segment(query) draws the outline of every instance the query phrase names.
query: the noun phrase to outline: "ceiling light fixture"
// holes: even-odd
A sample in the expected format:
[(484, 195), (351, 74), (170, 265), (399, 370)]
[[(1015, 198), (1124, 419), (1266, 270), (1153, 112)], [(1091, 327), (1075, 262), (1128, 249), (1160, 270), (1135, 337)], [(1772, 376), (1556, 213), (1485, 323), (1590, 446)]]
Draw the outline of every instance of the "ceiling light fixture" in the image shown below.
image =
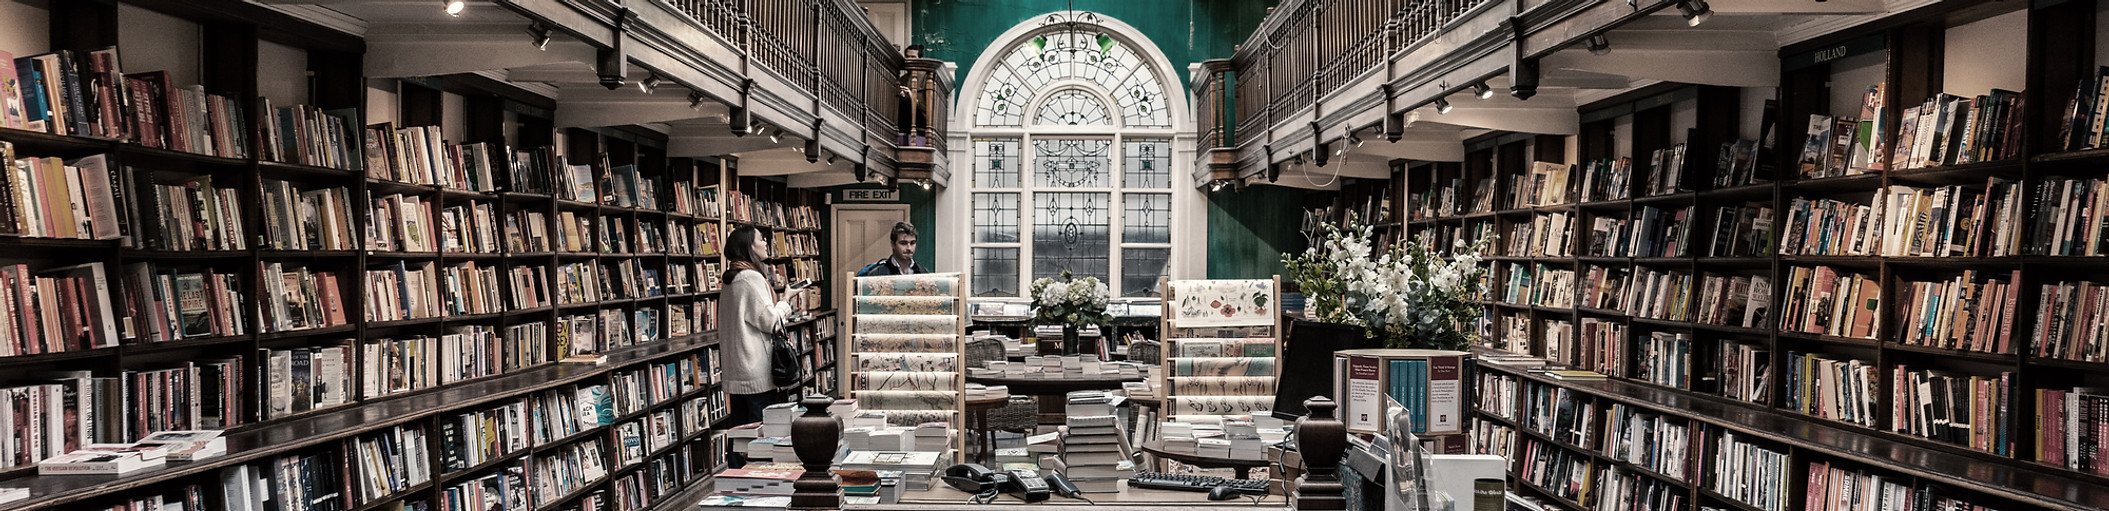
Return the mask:
[(1675, 5), (1690, 27), (1696, 27), (1706, 22), (1714, 14), (1710, 7), (1705, 0), (1682, 0)]
[(552, 32), (547, 26), (538, 21), (531, 23), (527, 30), (531, 36), (533, 44), (540, 50), (546, 50), (546, 47), (552, 38)]
[(451, 16), (457, 17), (462, 13), (465, 8), (465, 0), (442, 0), (444, 7), (444, 11)]
[(1438, 98), (1434, 101), (1438, 114), (1445, 114), (1449, 113), (1453, 110), (1454, 106), (1444, 98)]
[(1611, 48), (1606, 37), (1601, 34), (1597, 34), (1588, 38), (1586, 45), (1587, 50), (1592, 54), (1597, 55), (1605, 55), (1611, 52)]
[(645, 80), (638, 82), (638, 86), (641, 91), (646, 94), (652, 94), (657, 86), (661, 84), (663, 79), (653, 71)]
[(1481, 100), (1490, 99), (1494, 94), (1493, 90), (1489, 87), (1485, 81), (1480, 81), (1471, 86), (1476, 97)]

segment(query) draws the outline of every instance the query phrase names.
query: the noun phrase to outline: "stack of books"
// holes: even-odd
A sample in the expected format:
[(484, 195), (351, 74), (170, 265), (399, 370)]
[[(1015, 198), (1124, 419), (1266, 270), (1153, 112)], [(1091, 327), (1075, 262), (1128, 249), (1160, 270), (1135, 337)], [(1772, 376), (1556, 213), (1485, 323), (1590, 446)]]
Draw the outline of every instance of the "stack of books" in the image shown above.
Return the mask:
[(980, 384), (970, 383), (967, 386), (967, 399), (972, 400), (980, 400), (1006, 398), (1010, 396), (1007, 385), (997, 385), (989, 386)]
[(913, 431), (912, 440), (915, 451), (931, 451), (942, 452), (947, 451), (953, 442), (954, 433), (947, 422), (929, 422), (918, 425)]
[(1119, 492), (1119, 481), (1132, 474), (1133, 466), (1128, 457), (1129, 448), (1117, 417), (1113, 413), (1112, 405), (1114, 398), (1101, 391), (1079, 391), (1070, 393), (1067, 408), (1067, 419), (1060, 438), (1060, 456), (1055, 467), (1082, 490), (1088, 492)]
[(1225, 455), (1228, 459), (1257, 461), (1265, 459), (1265, 442), (1254, 422), (1247, 420), (1230, 420), (1223, 425), (1224, 439), (1227, 446)]
[(882, 426), (877, 428), (869, 427), (855, 427), (844, 430), (844, 444), (849, 451), (895, 451), (914, 450), (916, 437), (913, 433), (915, 428)]
[(906, 491), (921, 491), (929, 489), (941, 463), (947, 458), (943, 450), (931, 451), (855, 451), (846, 456), (838, 466), (845, 471), (869, 470), (879, 474), (882, 479), (894, 472), (900, 474), (900, 480)]
[(804, 472), (800, 470), (771, 470), (751, 468), (728, 469), (718, 474), (714, 482), (715, 488), (724, 493), (740, 495), (788, 496), (793, 493), (793, 484)]
[(83, 474), (112, 475), (129, 473), (135, 471), (164, 465), (167, 460), (167, 451), (159, 444), (89, 444), (66, 454), (45, 459), (37, 463), (38, 473), (42, 475), (60, 475)]

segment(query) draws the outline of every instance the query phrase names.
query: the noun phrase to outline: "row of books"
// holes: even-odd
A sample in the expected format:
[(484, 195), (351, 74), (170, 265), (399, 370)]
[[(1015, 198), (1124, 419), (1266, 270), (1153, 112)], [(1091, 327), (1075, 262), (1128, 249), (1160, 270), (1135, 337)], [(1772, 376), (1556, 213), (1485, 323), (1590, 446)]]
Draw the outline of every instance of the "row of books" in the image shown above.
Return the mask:
[(476, 261), (465, 261), (440, 268), (440, 280), (441, 314), (451, 316), (493, 314), (508, 311), (502, 291), (516, 289), (509, 286), (502, 286), (498, 268), (487, 265), (479, 266)]
[(1828, 266), (1794, 266), (1783, 280), (1784, 286), (1780, 292), (1783, 299), (1780, 329), (1784, 331), (1865, 339), (1873, 339), (1882, 321), (1878, 313), (1882, 297), (1880, 280), (1868, 274), (1844, 271)]
[(1713, 241), (1707, 252), (1707, 257), (1762, 257), (1773, 253), (1775, 229), (1774, 211), (1769, 202), (1751, 202), (1741, 206), (1723, 206), (1715, 209)]
[(1643, 411), (1621, 403), (1615, 403), (1608, 409), (1606, 433), (1611, 435), (1604, 448), (1604, 456), (1650, 470), (1679, 482), (1689, 481), (1691, 434), (1689, 426), (1681, 419)]
[(1690, 492), (1670, 483), (1661, 481), (1652, 476), (1643, 476), (1640, 472), (1610, 464), (1602, 464), (1597, 467), (1595, 502), (1594, 509), (1598, 511), (1649, 511), (1661, 509), (1684, 509)]
[[(125, 265), (120, 285), (125, 297), (126, 338), (155, 342), (193, 338), (243, 335), (251, 331), (250, 315), (240, 313), (244, 308), (240, 273), (221, 273), (209, 267), (191, 271), (158, 268), (154, 263), (142, 262)], [(23, 354), (0, 348), (0, 354)]]
[(450, 474), (495, 461), (529, 448), (525, 417), (530, 413), (525, 400), (515, 400), (491, 407), (442, 416), (439, 420), (437, 446), (441, 461), (441, 473)]
[(304, 347), (281, 350), (263, 349), (258, 350), (259, 361), (264, 364), (265, 383), (258, 395), (263, 402), (263, 419), (271, 420), (316, 410), (346, 405), (356, 399), (351, 393), (356, 376), (354, 350), (349, 342), (330, 346)]
[(1533, 162), (1531, 168), (1515, 182), (1510, 183), (1515, 190), (1513, 197), (1514, 201), (1506, 204), (1512, 209), (1565, 204), (1573, 201), (1570, 188), (1574, 168), (1570, 165), (1546, 162)]
[(1879, 367), (1875, 362), (1855, 359), (1841, 359), (1830, 355), (1789, 351), (1786, 356), (1784, 407), (1807, 415), (1870, 427), (1876, 427), (1876, 396), (1881, 392)]
[[(1773, 179), (1773, 165), (1770, 160), (1770, 141), (1761, 146), (1759, 140), (1739, 139), (1721, 144), (1716, 170), (1711, 183), (1715, 190), (1768, 182)], [(1760, 132), (1769, 134), (1777, 107), (1776, 100), (1767, 99)]]
[(1783, 449), (1776, 449), (1746, 441), (1735, 433), (1708, 426), (1700, 428), (1697, 445), (1710, 446), (1712, 454), (1702, 471), (1705, 489), (1763, 511), (1786, 511), (1791, 501), (1789, 482), (1791, 478), (1790, 457)]
[[(133, 211), (137, 228), (132, 246), (153, 250), (183, 251), (200, 250), (246, 250), (248, 246), (242, 202), (237, 188), (214, 186), (212, 175), (202, 175), (180, 181), (176, 184), (160, 184), (155, 181), (156, 172), (136, 169), (130, 169), (135, 181)], [(91, 200), (86, 206), (92, 209), (102, 207)]]
[(771, 249), (771, 257), (780, 258), (803, 257), (816, 257), (820, 255), (820, 244), (818, 236), (812, 234), (776, 232), (771, 234), (774, 240), (770, 245)]
[(2022, 147), (2023, 97), (2021, 93), (1994, 88), (1986, 94), (1969, 97), (1944, 94), (1929, 98), (1919, 106), (1905, 109), (1901, 117), (1894, 153), (1891, 157), (1890, 170), (1904, 170), (1928, 167), (2006, 160), (2019, 157)]
[(125, 193), (120, 187), (120, 178), (108, 168), (106, 155), (93, 155), (68, 162), (54, 157), (17, 157), (12, 144), (0, 143), (0, 162), (8, 165), (6, 178), (0, 180), (5, 193), (0, 194), (0, 232), (31, 237), (75, 239), (115, 239), (126, 234), (119, 203)]
[(1583, 164), (1582, 200), (1586, 202), (1612, 201), (1632, 198), (1632, 191), (1629, 184), (1633, 173), (1631, 157), (1620, 157), (1591, 161)]
[(149, 432), (225, 427), (242, 423), (244, 409), (238, 398), (224, 394), (239, 384), (243, 372), (240, 358), (185, 362), (170, 368), (142, 371), (125, 371), (111, 377), (96, 377), (89, 371), (48, 371), (23, 374), (43, 382), (0, 389), (0, 424), (10, 425), (0, 432), (0, 468), (33, 466), (94, 444), (124, 444), (145, 439)]
[(727, 202), (727, 216), (730, 220), (761, 225), (776, 229), (809, 230), (821, 228), (818, 210), (809, 205), (799, 205), (795, 206), (773, 202), (753, 197), (746, 193), (738, 190), (733, 190), (728, 193)]
[(260, 279), (263, 291), (276, 299), (260, 301), (262, 316), (260, 321), (261, 331), (267, 333), (324, 328), (347, 324), (349, 315), (343, 307), (345, 284), (341, 284), (337, 272), (318, 270), (298, 265), (274, 262), (260, 264)]
[(2016, 270), (2004, 278), (1981, 279), (1978, 270), (1968, 270), (1951, 280), (1902, 282), (1895, 288), (1899, 294), (1900, 343), (1905, 344), (1991, 353), (2012, 353), (2010, 346), (2014, 308), (2018, 304), (2020, 271)]
[(1511, 353), (1526, 354), (1532, 352), (1532, 321), (1528, 313), (1505, 313), (1489, 309), (1488, 314), (1495, 317), (1495, 321), (1490, 321), (1488, 327), (1492, 329), (1493, 334), (1484, 336), (1490, 344), (1486, 347)]
[(1689, 189), (1685, 181), (1687, 143), (1678, 143), (1669, 147), (1657, 149), (1650, 153), (1647, 179), (1643, 183), (1643, 196), (1659, 196), (1684, 191)]
[(1850, 470), (1826, 461), (1809, 462), (1804, 509), (1812, 511), (1904, 511), (1911, 508), (1911, 490), (1908, 481), (1900, 483), (1899, 479), (1861, 471)]
[(1526, 382), (1520, 388), (1518, 416), (1515, 421), (1522, 427), (1561, 442), (1587, 449), (1596, 449), (1598, 445), (1595, 428), (1599, 426), (1596, 403), (1585, 395), (1567, 388)]
[(618, 415), (628, 415), (643, 411), (650, 406), (671, 401), (678, 396), (697, 391), (718, 383), (718, 378), (722, 373), (715, 350), (706, 350), (690, 354), (672, 361), (650, 364), (638, 369), (618, 372), (610, 376), (610, 390), (614, 412)]
[(1771, 305), (1771, 279), (1763, 275), (1726, 275), (1707, 273), (1701, 275), (1700, 301), (1695, 322), (1714, 325), (1735, 326), (1746, 328), (1762, 328), (1769, 325), (1767, 313)]
[(2109, 183), (2101, 179), (2085, 179), (2049, 177), (2036, 182), (2035, 197), (2028, 207), (2029, 214), (2011, 217), (2016, 219), (2027, 218), (2032, 234), (2029, 254), (2056, 256), (2094, 256), (2109, 255)]
[(390, 194), (370, 197), (370, 208), (368, 217), (369, 233), (374, 235), (366, 238), (365, 248), (369, 250), (395, 252), (435, 252), (438, 248), (438, 239), (433, 222), (432, 210), (439, 205), (416, 195)]
[(322, 188), (301, 187), (284, 180), (264, 179), (262, 185), (266, 248), (281, 250), (353, 250), (363, 246), (359, 239), (376, 240), (384, 233), (370, 217), (362, 228), (354, 223), (352, 199), (349, 189), (344, 187)]
[(1767, 404), (1772, 381), (1770, 350), (1758, 345), (1727, 341), (1718, 352), (1720, 388), (1719, 392), (1724, 397), (1750, 403)]
[(455, 327), (443, 335), (369, 339), (358, 343), (361, 365), (358, 379), (363, 396), (368, 398), (431, 388), (451, 383), (511, 372), (556, 360), (551, 356), (549, 326), (545, 323), (534, 322), (507, 326), (501, 332), (489, 326), (471, 325)]
[(1522, 456), (1518, 462), (1517, 477), (1547, 492), (1569, 501), (1580, 501), (1594, 488), (1592, 482), (1591, 457), (1587, 454), (1563, 448), (1536, 438), (1526, 438), (1523, 443)]
[(446, 253), (477, 253), (490, 254), (499, 253), (501, 243), (498, 230), (499, 218), (493, 203), (482, 201), (472, 201), (438, 210), (438, 227), (439, 251)]
[(422, 424), (411, 423), (360, 436), (347, 441), (345, 446), (348, 456), (349, 498), (355, 505), (369, 503), (429, 482), (434, 478), (426, 429)]
[(2044, 463), (2092, 474), (2109, 474), (2109, 453), (2105, 453), (2102, 446), (2109, 445), (2109, 431), (2103, 428), (2109, 424), (2109, 391), (2099, 388), (2080, 387), (2069, 389), (2035, 389), (2035, 415), (2038, 419), (2033, 433), (2034, 437), (2035, 459)]
[(1989, 257), (2017, 255), (2020, 251), (2024, 208), (2021, 185), (2013, 181), (1991, 176), (1983, 187), (1949, 186), (1929, 189), (1903, 186), (1890, 186), (1877, 195), (1876, 205), (1880, 209), (1882, 225), (1880, 255), (1891, 256), (1942, 257), (1948, 256)]
[(1791, 201), (1782, 219), (1786, 224), (1780, 235), (1780, 253), (1784, 255), (1874, 255), (1880, 242), (1881, 211), (1870, 205), (1827, 199), (1811, 199), (1796, 197)]
[(1645, 267), (1637, 267), (1625, 286), (1625, 294), (1617, 310), (1629, 311), (1633, 316), (1668, 321), (1690, 321), (1691, 314), (1692, 275), (1685, 272), (1661, 270)]
[(1532, 268), (1519, 263), (1509, 263), (1505, 272), (1506, 283), (1499, 288), (1501, 301), (1512, 304), (1565, 308), (1573, 308), (1576, 282), (1574, 270), (1549, 266), (1541, 263)]
[(609, 206), (655, 210), (661, 209), (658, 198), (658, 176), (642, 176), (636, 165), (620, 165), (611, 167), (604, 165), (608, 170), (599, 181), (601, 190), (600, 203)]
[(96, 262), (31, 272), (26, 264), (0, 265), (0, 307), (7, 310), (9, 314), (0, 314), (0, 351), (15, 355), (82, 351), (116, 346), (119, 341), (116, 325), (120, 321), (112, 307), (108, 276), (102, 263)]
[(2064, 110), (2058, 139), (2063, 150), (2072, 151), (2109, 147), (2109, 130), (2105, 130), (2105, 121), (2109, 121), (2109, 66), (2100, 66), (2094, 75), (2082, 77), (2072, 98)]
[(2013, 438), (2008, 431), (2010, 401), (2013, 391), (2012, 372), (2002, 372), (1995, 376), (1966, 375), (1939, 370), (1913, 369), (1901, 363), (1893, 367), (1892, 384), (1895, 390), (1890, 428), (1897, 432), (1963, 446), (1974, 450), (2006, 456), (2011, 455)]
[(360, 158), (360, 131), (355, 129), (358, 113), (356, 109), (338, 109), (325, 111), (306, 105), (298, 105), (273, 108), (268, 98), (259, 98), (260, 116), (258, 156), (260, 160), (348, 170), (356, 169)]
[(2030, 340), (2030, 354), (2036, 357), (2095, 362), (2109, 361), (2109, 292), (2102, 284), (2088, 281), (2060, 281), (2041, 284), (2039, 293), (2035, 331)]
[(503, 164), (502, 150), (487, 143), (446, 144), (440, 126), (412, 126), (397, 128), (392, 122), (365, 126), (364, 155), (366, 177), (378, 180), (472, 191), (487, 192), (503, 189), (497, 178)]
[(1446, 180), (1436, 179), (1430, 190), (1409, 194), (1409, 206), (1412, 210), (1409, 216), (1416, 220), (1422, 220), (1454, 216), (1464, 214), (1463, 203), (1459, 199), (1459, 193), (1463, 191), (1463, 178), (1454, 177)]
[(1574, 255), (1575, 241), (1574, 215), (1568, 211), (1536, 214), (1529, 223), (1518, 222), (1509, 225), (1505, 238), (1508, 242), (1507, 249), (1501, 255), (1531, 257), (1568, 257)]
[(241, 103), (226, 96), (206, 93), (204, 87), (176, 85), (166, 71), (126, 74), (121, 71), (116, 46), (85, 52), (62, 50), (18, 59), (0, 52), (0, 64), (11, 68), (0, 70), (1, 100), (6, 106), (0, 125), (67, 136), (79, 136), (136, 142), (143, 146), (230, 158), (248, 158), (249, 140)]
[(442, 312), (438, 294), (436, 263), (428, 261), (416, 262), (396, 261), (393, 265), (366, 271), (365, 295), (363, 301), (366, 320), (375, 322), (435, 318), (440, 317)]
[(1667, 387), (1690, 390), (1693, 379), (1693, 339), (1691, 334), (1656, 331), (1633, 338), (1631, 347), (1633, 364), (1631, 372), (1619, 374), (1633, 379)]
[(528, 493), (529, 489), (525, 467), (520, 461), (514, 460), (478, 478), (458, 480), (452, 484), (441, 488), (439, 492), (439, 510), (486, 510), (507, 511), (517, 509), (533, 509)]
[[(1806, 180), (1879, 172), (1887, 168), (1905, 168), (1901, 161), (1893, 164), (1883, 154), (1887, 147), (1882, 138), (1886, 133), (1882, 112), (1886, 87), (1878, 83), (1868, 87), (1863, 95), (1863, 105), (1857, 118), (1812, 114), (1807, 125), (1806, 135), (1798, 159), (1796, 178)], [(1900, 151), (1911, 146), (1899, 144)]]

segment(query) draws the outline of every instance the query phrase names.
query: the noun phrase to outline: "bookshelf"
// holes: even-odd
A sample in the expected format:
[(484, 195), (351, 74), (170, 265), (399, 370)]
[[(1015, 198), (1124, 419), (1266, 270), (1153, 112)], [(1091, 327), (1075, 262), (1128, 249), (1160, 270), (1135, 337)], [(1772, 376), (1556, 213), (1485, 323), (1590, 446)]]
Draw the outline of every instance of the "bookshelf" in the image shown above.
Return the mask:
[[(218, 146), (184, 149), (139, 130), (60, 135), (7, 123), (0, 135), (17, 159), (56, 158), (52, 176), (100, 176), (111, 181), (113, 216), (87, 223), (86, 239), (25, 230), (18, 220), (0, 239), (10, 277), (27, 277), (85, 263), (100, 266), (109, 308), (109, 331), (36, 346), (9, 337), (0, 367), (0, 395), (28, 404), (28, 388), (79, 389), (130, 381), (135, 404), (101, 398), (80, 408), (156, 419), (137, 426), (114, 420), (91, 441), (132, 441), (154, 429), (228, 429), (228, 455), (118, 476), (39, 477), (29, 455), (0, 466), (0, 487), (31, 487), (29, 499), (0, 504), (0, 509), (40, 510), (122, 505), (154, 495), (194, 499), (211, 509), (234, 509), (225, 483), (251, 477), (344, 476), (311, 489), (313, 506), (364, 511), (415, 502), (436, 506), (486, 485), (518, 493), (529, 509), (555, 511), (624, 503), (635, 509), (672, 507), (723, 466), (726, 401), (716, 368), (716, 300), (728, 193), (742, 193), (804, 212), (799, 232), (817, 236), (824, 198), (768, 178), (740, 177), (736, 161), (668, 156), (664, 134), (635, 128), (557, 128), (553, 103), (479, 76), (379, 80), (362, 77), (363, 42), (253, 5), (146, 0), (137, 2), (54, 2), (15, 23), (49, 24), (50, 45), (3, 49), (25, 58), (61, 49), (83, 56), (115, 46), (126, 74), (220, 99), (199, 118)], [(833, 392), (833, 309), (819, 296), (795, 326), (817, 375), (793, 391)], [(504, 448), (469, 455), (454, 435), (480, 420), (508, 427)], [(571, 417), (585, 395), (606, 396), (606, 419), (566, 426), (534, 423), (532, 417)], [(348, 470), (380, 449), (428, 453), (382, 473)], [(601, 477), (555, 477), (563, 462), (599, 466)], [(814, 243), (798, 256), (818, 278), (826, 254)], [(143, 406), (191, 407), (185, 394), (197, 394), (196, 413), (140, 413)], [(84, 268), (53, 276), (53, 291), (73, 277), (95, 289)], [(558, 363), (568, 355), (605, 356), (600, 364)], [(450, 466), (450, 453), (477, 461)], [(177, 30), (119, 30), (143, 24)]]
[[(2098, 2), (2029, 6), (1970, 2), (1925, 7), (1785, 48), (1779, 90), (1658, 84), (1584, 106), (1575, 146), (1577, 178), (1612, 177), (1615, 184), (1571, 182), (1569, 201), (1481, 212), (1470, 208), (1412, 218), (1409, 232), (1499, 232), (1504, 239), (1492, 256), (1486, 349), (1518, 352), (1611, 375), (1609, 382), (1565, 381), (1482, 363), (1482, 393), (1480, 445), (1518, 455), (1526, 448), (1572, 457), (1601, 477), (1607, 467), (1646, 484), (1587, 489), (1679, 497), (1655, 508), (1825, 509), (1822, 498), (1794, 492), (1783, 502), (1762, 502), (1709, 485), (1730, 431), (1749, 449), (1781, 454), (1787, 488), (1802, 489), (1832, 473), (1881, 477), (1912, 495), (1929, 490), (1995, 509), (2092, 509), (2109, 503), (2100, 471), (2057, 464), (2057, 425), (2034, 411), (2075, 387), (2101, 386), (2105, 366), (2077, 342), (2042, 347), (2034, 338), (2088, 335), (2084, 291), (2108, 265), (2077, 241), (2055, 256), (2036, 243), (2089, 216), (2059, 216), (2059, 202), (2093, 200), (2072, 181), (2097, 179), (2108, 155), (2057, 140), (2069, 101), (2109, 58), (2096, 49)], [(1605, 453), (1602, 435), (1579, 442), (1548, 438), (1516, 419), (1530, 404), (1500, 400), (1495, 385), (1573, 391), (1578, 403), (1590, 403), (1601, 434), (1614, 404), (1676, 418), (1692, 433), (1687, 460), (1704, 477), (1681, 480)], [(1469, 143), (1463, 176), (1490, 171), (1499, 194), (1530, 177), (1527, 161), (1558, 161), (1568, 139), (1496, 133)], [(1911, 163), (1882, 170), (1859, 170), (1912, 150), (1902, 125), (1905, 109), (1941, 104), (1942, 93), (1988, 106), (1974, 125), (1963, 108), (1948, 163), (1931, 164), (1924, 146)], [(1886, 208), (1957, 203), (1986, 233), (1944, 239), (1947, 222), (1852, 225)], [(1572, 212), (1575, 255), (1516, 249), (1512, 232), (1545, 216)], [(1807, 395), (1797, 371), (1861, 375), (1852, 399)], [(1578, 509), (1608, 509), (1597, 493), (1571, 492), (1517, 477), (1519, 488)], [(1682, 187), (1663, 188), (1658, 150), (1684, 148)], [(1405, 180), (1451, 179), (1440, 165), (1409, 164)], [(1683, 253), (1630, 250), (1634, 239), (1680, 242)], [(1927, 395), (1958, 407), (1951, 417), (1898, 396)], [(1856, 158), (1853, 133), (1876, 132), (1874, 158)], [(1688, 224), (1680, 231), (1641, 230), (1651, 213)], [(1573, 309), (1541, 301), (1547, 285), (1575, 296)], [(1832, 277), (1840, 279), (1831, 300), (1809, 299)], [(1871, 84), (1880, 87), (1872, 118), (1864, 113)], [(1804, 174), (1806, 144), (1823, 164)], [(1763, 129), (1779, 140), (1770, 148), (1754, 141)], [(1812, 114), (1867, 120), (1811, 122)], [(2020, 103), (2002, 102), (2003, 91), (2019, 91)]]

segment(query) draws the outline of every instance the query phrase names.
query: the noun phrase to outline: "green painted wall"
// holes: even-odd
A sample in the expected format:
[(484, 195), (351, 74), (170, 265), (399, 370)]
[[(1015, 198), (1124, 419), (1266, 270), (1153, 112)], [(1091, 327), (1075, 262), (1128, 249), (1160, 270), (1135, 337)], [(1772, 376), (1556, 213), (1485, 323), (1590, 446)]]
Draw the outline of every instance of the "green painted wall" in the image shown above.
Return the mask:
[(963, 82), (970, 68), (996, 37), (1019, 23), (1059, 10), (1074, 9), (1108, 15), (1143, 32), (1169, 59), (1184, 91), (1187, 87), (1187, 65), (1210, 59), (1231, 57), (1234, 46), (1246, 40), (1263, 19), (1267, 8), (1276, 2), (1247, 0), (1082, 0), (1064, 1), (1042, 0), (911, 0), (911, 17), (914, 42), (925, 46), (927, 57), (953, 62), (960, 66), (956, 79)]
[(1209, 245), (1207, 252), (1207, 277), (1213, 279), (1263, 278), (1283, 273), (1280, 254), (1304, 250), (1306, 242), (1301, 234), (1301, 206), (1308, 191), (1294, 188), (1271, 186), (1254, 186), (1242, 190), (1226, 189), (1208, 194)]
[[(935, 272), (953, 272), (966, 270), (962, 268), (939, 268), (935, 263), (935, 256), (938, 252), (937, 238), (933, 233), (938, 232), (935, 218), (934, 193), (914, 184), (900, 188), (899, 200), (895, 202), (858, 202), (858, 204), (910, 204), (910, 223), (915, 226), (919, 235), (919, 245), (915, 258), (918, 264)], [(832, 196), (833, 204), (844, 204), (842, 191), (849, 189), (885, 189), (891, 187), (868, 183), (851, 185), (825, 187), (818, 189)], [(855, 271), (871, 261), (863, 261), (858, 268), (848, 268), (840, 271)]]
[[(1002, 33), (1019, 24), (1058, 10), (1077, 9), (1109, 16), (1138, 29), (1166, 55), (1179, 81), (1180, 90), (1167, 93), (1182, 96), (1190, 87), (1187, 66), (1206, 60), (1231, 57), (1236, 45), (1245, 41), (1276, 2), (1257, 0), (911, 0), (913, 41), (926, 47), (926, 56), (958, 64), (957, 80), (964, 81), (975, 61)], [(1303, 190), (1262, 186), (1240, 191), (1227, 190), (1210, 194), (1208, 210), (1208, 246), (1206, 252), (1208, 278), (1258, 278), (1280, 273), (1280, 253), (1301, 250), (1305, 244), (1299, 232)], [(912, 187), (904, 189), (903, 200), (910, 203), (917, 228), (928, 231), (935, 223), (930, 195)], [(953, 161), (955, 177), (965, 178), (973, 162)], [(919, 259), (935, 253), (936, 246), (919, 251)], [(970, 108), (973, 101), (961, 99), (957, 108)], [(932, 267), (938, 271), (958, 271), (963, 269)]]

